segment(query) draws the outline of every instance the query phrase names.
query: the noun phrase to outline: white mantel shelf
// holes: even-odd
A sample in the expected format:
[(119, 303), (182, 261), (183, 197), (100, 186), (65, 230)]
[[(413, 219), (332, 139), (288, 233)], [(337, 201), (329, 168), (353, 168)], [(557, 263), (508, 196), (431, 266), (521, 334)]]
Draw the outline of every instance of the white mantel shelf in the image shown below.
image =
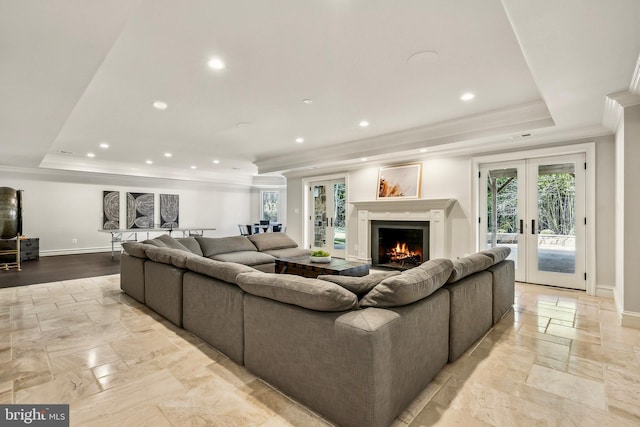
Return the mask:
[(429, 221), (429, 241), (430, 259), (445, 257), (447, 252), (445, 237), (448, 215), (452, 206), (456, 203), (456, 199), (393, 199), (388, 199), (365, 201), (350, 201), (357, 213), (357, 228), (358, 242), (356, 259), (360, 261), (371, 262), (371, 221)]
[(447, 215), (452, 206), (456, 203), (457, 199), (398, 199), (390, 198), (388, 199), (361, 201), (348, 201), (359, 210), (380, 211), (426, 211), (438, 209), (439, 210), (444, 210)]

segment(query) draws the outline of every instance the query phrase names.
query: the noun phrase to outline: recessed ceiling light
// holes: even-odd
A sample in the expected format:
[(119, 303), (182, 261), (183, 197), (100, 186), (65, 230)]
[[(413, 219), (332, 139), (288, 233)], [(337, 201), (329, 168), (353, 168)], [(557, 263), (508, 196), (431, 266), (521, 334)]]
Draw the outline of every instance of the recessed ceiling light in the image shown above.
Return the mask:
[(219, 164), (220, 162), (220, 160), (216, 159), (214, 160), (213, 161), (214, 164)]
[(197, 166), (195, 165), (193, 165), (189, 168), (193, 169), (197, 169)]
[(88, 154), (87, 152), (87, 157), (94, 158), (96, 155), (94, 153), (90, 152)]
[(105, 149), (109, 148), (109, 144), (105, 142), (103, 142), (99, 144), (99, 147)]
[(151, 160), (146, 160), (146, 162), (144, 163), (151, 165), (149, 164), (153, 164), (153, 161)]
[(153, 107), (159, 110), (164, 110), (168, 108), (168, 104), (162, 101), (156, 101), (153, 103)]
[(250, 125), (250, 122), (237, 122), (236, 125), (236, 127), (241, 128), (241, 127), (245, 127)]
[(166, 152), (165, 151), (164, 156), (168, 158), (172, 157), (172, 153), (168, 152)]
[(369, 122), (364, 120), (363, 120), (359, 122), (359, 126), (362, 127), (367, 127), (369, 126)]
[(311, 104), (313, 101), (310, 99), (303, 99), (303, 103), (307, 104)]
[(469, 101), (475, 98), (475, 94), (468, 92), (469, 93), (465, 93), (459, 98), (464, 101)]
[(225, 67), (225, 63), (219, 58), (213, 58), (208, 61), (208, 66), (213, 69), (218, 70), (224, 69)]
[(420, 150), (421, 153), (425, 153), (429, 150), (427, 148), (423, 148), (421, 149)]
[(304, 142), (304, 138), (300, 137), (299, 137), (295, 139), (295, 142), (298, 143), (302, 143)]
[(367, 159), (366, 157), (362, 157), (361, 159), (360, 157), (360, 161), (364, 162), (368, 160)]

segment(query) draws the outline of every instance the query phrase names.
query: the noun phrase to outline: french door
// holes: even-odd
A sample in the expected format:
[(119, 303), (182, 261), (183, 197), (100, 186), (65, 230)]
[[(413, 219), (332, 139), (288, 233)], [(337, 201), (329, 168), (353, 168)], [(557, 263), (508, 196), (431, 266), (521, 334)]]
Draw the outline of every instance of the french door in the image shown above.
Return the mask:
[(517, 281), (586, 290), (586, 235), (584, 154), (570, 155), (530, 159), (480, 165), (480, 212), (484, 213), (480, 218), (480, 241), (481, 249), (499, 246), (511, 247), (510, 259), (515, 261)]
[(310, 204), (309, 209), (310, 232), (309, 241), (312, 250), (322, 250), (329, 252), (332, 256), (344, 258), (346, 241), (346, 187), (344, 179), (326, 181), (312, 182), (309, 187), (310, 195), (309, 200)]

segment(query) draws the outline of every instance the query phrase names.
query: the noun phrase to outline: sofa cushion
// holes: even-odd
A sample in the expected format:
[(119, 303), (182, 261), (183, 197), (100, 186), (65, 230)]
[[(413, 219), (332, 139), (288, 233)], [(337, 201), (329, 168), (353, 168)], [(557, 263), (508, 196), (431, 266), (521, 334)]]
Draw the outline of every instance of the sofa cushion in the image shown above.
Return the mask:
[(250, 266), (229, 262), (216, 261), (208, 258), (200, 257), (189, 257), (186, 261), (186, 267), (191, 271), (212, 277), (233, 284), (237, 284), (237, 277), (239, 273), (254, 272), (257, 271)]
[(200, 237), (196, 237), (197, 240), (205, 257), (211, 257), (214, 255), (245, 251), (256, 251), (256, 247), (244, 236), (234, 236), (230, 237), (216, 238)]
[(447, 282), (448, 283), (455, 283), (463, 278), (480, 271), (482, 271), (493, 265), (493, 259), (485, 255), (477, 253), (459, 259), (453, 260), (453, 270)]
[(189, 258), (202, 258), (188, 251), (178, 249), (158, 247), (153, 247), (146, 250), (146, 254), (151, 261), (172, 265), (178, 268), (186, 268), (186, 260)]
[(482, 251), (477, 253), (490, 257), (493, 261), (493, 265), (497, 264), (505, 259), (510, 255), (511, 249), (508, 247), (501, 246), (503, 247), (497, 247)]
[(297, 243), (284, 233), (278, 232), (280, 233), (261, 233), (248, 236), (248, 238), (258, 250), (262, 252), (265, 251), (298, 247)]
[(320, 280), (285, 274), (263, 273), (257, 272), (255, 273), (241, 273), (237, 278), (239, 286), (245, 291), (251, 294), (281, 302), (298, 306), (317, 311), (343, 311), (355, 308), (358, 301), (355, 294), (333, 283)]
[(157, 247), (167, 247), (167, 245), (163, 242), (154, 238), (155, 239), (148, 239), (143, 241), (142, 243), (149, 245), (151, 245)]
[(265, 253), (257, 252), (254, 247), (254, 251), (249, 251), (226, 253), (211, 256), (210, 258), (214, 260), (226, 262), (233, 262), (250, 266), (264, 264), (274, 264), (275, 258), (272, 256)]
[(299, 248), (295, 247), (296, 248), (288, 248), (264, 251), (264, 253), (274, 256), (276, 258), (293, 258), (305, 256), (309, 256), (311, 251), (308, 249)]
[(176, 240), (183, 245), (193, 253), (198, 255), (203, 257), (203, 253), (201, 249), (200, 245), (197, 240), (193, 237), (184, 237), (182, 238), (177, 238)]
[(148, 258), (146, 254), (146, 249), (153, 248), (157, 246), (139, 242), (122, 242), (122, 246), (127, 253), (132, 256), (145, 259)]
[(387, 278), (382, 281), (360, 300), (360, 307), (393, 307), (407, 305), (427, 297), (441, 287), (447, 280), (451, 274), (453, 267), (451, 260), (447, 259), (435, 259), (426, 262), (417, 267), (405, 271), (401, 274)]
[(336, 284), (356, 294), (360, 298), (365, 295), (378, 284), (383, 280), (389, 277), (400, 275), (400, 271), (387, 271), (389, 272), (376, 273), (372, 273), (366, 276), (358, 277), (335, 275), (319, 275), (317, 279), (328, 281)]

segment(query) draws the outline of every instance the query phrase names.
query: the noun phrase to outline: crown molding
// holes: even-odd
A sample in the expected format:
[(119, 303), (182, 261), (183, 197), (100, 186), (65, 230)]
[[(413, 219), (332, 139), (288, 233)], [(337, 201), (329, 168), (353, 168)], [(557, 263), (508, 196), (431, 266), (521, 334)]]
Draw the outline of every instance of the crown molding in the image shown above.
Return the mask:
[(626, 91), (621, 91), (610, 94), (605, 98), (605, 106), (603, 116), (603, 126), (613, 132), (616, 132), (622, 118), (624, 112), (624, 108), (640, 104), (640, 95)]
[(531, 130), (555, 125), (545, 103), (541, 100), (528, 103), (424, 126), (323, 147), (289, 155), (259, 159), (255, 163), (261, 173), (282, 172), (330, 162), (392, 153), (491, 136)]

